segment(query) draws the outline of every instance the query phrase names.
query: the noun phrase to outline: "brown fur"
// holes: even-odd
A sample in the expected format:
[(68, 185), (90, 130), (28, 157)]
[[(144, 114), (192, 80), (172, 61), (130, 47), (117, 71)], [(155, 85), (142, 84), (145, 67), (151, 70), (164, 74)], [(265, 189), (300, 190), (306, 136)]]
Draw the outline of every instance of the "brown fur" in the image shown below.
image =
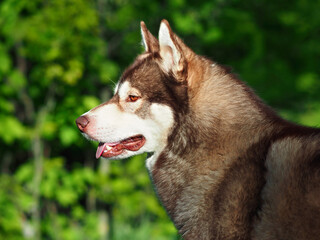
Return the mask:
[(173, 56), (173, 50), (167, 46), (161, 46), (158, 41), (147, 29), (143, 22), (141, 26), (146, 52), (138, 57), (131, 67), (124, 72), (120, 82), (130, 81), (131, 86), (140, 90), (147, 102), (165, 104), (173, 108), (175, 121), (167, 140), (167, 144), (150, 170), (150, 174), (159, 198), (184, 239), (211, 239), (220, 240), (243, 239), (267, 240), (302, 239), (311, 240), (320, 239), (320, 130), (296, 125), (280, 118), (272, 109), (264, 104), (249, 88), (227, 69), (195, 53), (185, 45), (181, 39), (173, 33), (168, 23), (164, 19), (163, 23), (169, 30), (171, 40), (180, 54), (178, 61), (172, 61), (172, 66), (168, 65), (164, 56)]

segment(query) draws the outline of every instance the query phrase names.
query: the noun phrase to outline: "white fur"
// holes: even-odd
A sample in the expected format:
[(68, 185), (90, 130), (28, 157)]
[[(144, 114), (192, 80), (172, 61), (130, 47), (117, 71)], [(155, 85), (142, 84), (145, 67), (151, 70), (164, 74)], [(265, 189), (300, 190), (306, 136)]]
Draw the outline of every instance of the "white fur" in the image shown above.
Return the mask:
[(118, 82), (115, 87), (114, 90), (114, 94), (117, 93), (119, 86), (119, 82)]
[(141, 29), (142, 43), (144, 47), (146, 52), (148, 52), (149, 51), (148, 46), (146, 42), (145, 35), (144, 36), (144, 31), (142, 29), (141, 27)]
[[(181, 58), (181, 55), (174, 43), (174, 42), (170, 35), (170, 31), (166, 24), (162, 22), (160, 26), (159, 33), (160, 54), (162, 56), (165, 69), (168, 70), (174, 66), (178, 67), (179, 66), (179, 62)], [(168, 48), (169, 46), (170, 50)]]
[(127, 81), (125, 81), (125, 82), (121, 84), (120, 88), (118, 88), (119, 94), (119, 96), (121, 100), (125, 100), (128, 96), (130, 93), (131, 86), (129, 82)]
[(158, 125), (159, 132), (159, 136), (158, 139), (154, 138), (154, 141), (157, 141), (157, 148), (153, 150), (154, 154), (146, 160), (146, 165), (149, 171), (151, 171), (158, 157), (166, 145), (167, 143), (167, 138), (173, 125), (174, 121), (173, 113), (172, 109), (168, 106), (161, 104), (159, 104), (153, 103), (150, 108), (151, 112), (151, 117), (155, 122), (156, 125)]
[[(122, 108), (116, 103), (107, 104), (103, 104), (85, 114), (90, 120), (91, 124), (86, 133), (87, 137), (100, 142), (114, 143), (136, 135), (143, 135), (146, 139), (145, 145), (139, 150), (134, 152), (127, 150), (115, 157), (116, 159), (125, 158), (146, 152), (151, 152), (158, 155), (165, 146), (167, 137), (173, 124), (173, 113), (170, 107), (164, 104), (152, 103), (149, 108), (149, 112), (148, 116), (143, 118), (135, 114), (134, 110), (142, 104), (142, 98), (135, 102), (126, 102), (125, 100), (129, 94), (140, 94), (138, 90), (130, 86), (130, 83), (127, 81), (120, 85), (118, 91)], [(155, 161), (148, 161), (147, 164), (151, 169)]]

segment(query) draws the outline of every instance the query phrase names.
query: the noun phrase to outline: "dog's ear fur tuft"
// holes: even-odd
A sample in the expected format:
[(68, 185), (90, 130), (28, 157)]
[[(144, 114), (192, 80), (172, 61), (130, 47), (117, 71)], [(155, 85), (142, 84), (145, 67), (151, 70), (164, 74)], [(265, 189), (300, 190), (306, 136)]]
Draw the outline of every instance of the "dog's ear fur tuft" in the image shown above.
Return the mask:
[(181, 43), (183, 44), (181, 40), (176, 35), (172, 30), (167, 20), (162, 20), (159, 31), (159, 35), (160, 55), (162, 59), (163, 69), (168, 72), (171, 71), (178, 77), (182, 77), (182, 74), (186, 72), (186, 60), (182, 48)]
[(153, 36), (147, 28), (145, 23), (142, 20), (140, 23), (142, 39), (142, 42), (145, 49), (145, 52), (153, 53), (154, 52), (158, 52), (159, 50), (159, 43), (157, 39)]

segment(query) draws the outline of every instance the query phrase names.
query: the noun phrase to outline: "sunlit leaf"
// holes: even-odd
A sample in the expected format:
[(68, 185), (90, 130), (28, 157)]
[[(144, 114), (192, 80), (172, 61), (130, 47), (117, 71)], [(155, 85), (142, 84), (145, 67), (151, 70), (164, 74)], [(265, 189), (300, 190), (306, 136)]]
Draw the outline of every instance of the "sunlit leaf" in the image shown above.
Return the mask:
[(67, 146), (75, 142), (78, 138), (78, 133), (77, 129), (73, 126), (63, 126), (59, 131), (60, 140), (63, 145)]

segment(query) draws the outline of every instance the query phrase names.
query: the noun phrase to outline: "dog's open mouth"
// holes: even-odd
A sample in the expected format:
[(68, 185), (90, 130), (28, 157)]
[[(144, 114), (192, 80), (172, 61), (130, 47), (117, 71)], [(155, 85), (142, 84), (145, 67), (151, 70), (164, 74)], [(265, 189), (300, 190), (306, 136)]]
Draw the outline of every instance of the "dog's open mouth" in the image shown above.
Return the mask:
[(101, 157), (101, 156), (105, 158), (109, 158), (120, 155), (124, 150), (137, 151), (144, 145), (146, 140), (144, 136), (140, 135), (138, 135), (123, 140), (118, 142), (108, 143), (102, 143), (100, 142), (96, 152), (96, 157), (97, 159)]

